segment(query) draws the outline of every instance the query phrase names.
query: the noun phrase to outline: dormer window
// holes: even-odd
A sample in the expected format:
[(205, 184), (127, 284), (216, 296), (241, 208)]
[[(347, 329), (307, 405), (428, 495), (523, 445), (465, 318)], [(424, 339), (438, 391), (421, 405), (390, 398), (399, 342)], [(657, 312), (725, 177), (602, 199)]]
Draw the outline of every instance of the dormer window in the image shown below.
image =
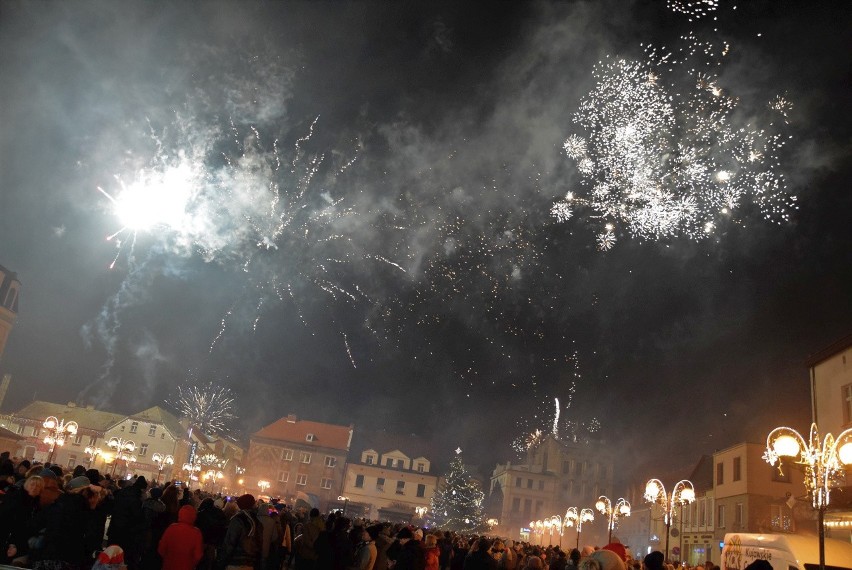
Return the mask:
[(309, 442), (314, 442), (316, 438), (314, 434), (310, 433), (309, 432), (306, 436), (306, 441)]

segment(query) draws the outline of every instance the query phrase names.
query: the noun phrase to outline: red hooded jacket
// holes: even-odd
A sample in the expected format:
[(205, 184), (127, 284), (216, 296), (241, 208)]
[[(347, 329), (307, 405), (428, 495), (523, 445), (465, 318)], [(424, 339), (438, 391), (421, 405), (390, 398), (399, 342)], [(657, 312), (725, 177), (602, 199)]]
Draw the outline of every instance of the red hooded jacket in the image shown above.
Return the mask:
[(193, 570), (202, 558), (203, 554), (202, 532), (194, 525), (196, 518), (196, 509), (188, 504), (180, 508), (178, 515), (178, 522), (170, 525), (164, 533), (159, 543), (158, 552), (163, 560), (162, 570)]

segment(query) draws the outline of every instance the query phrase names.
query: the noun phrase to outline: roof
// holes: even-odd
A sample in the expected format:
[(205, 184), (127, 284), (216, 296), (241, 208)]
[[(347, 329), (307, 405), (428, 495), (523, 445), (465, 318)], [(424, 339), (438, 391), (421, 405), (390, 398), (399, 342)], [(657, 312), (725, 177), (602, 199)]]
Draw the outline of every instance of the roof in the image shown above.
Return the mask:
[(852, 332), (844, 337), (839, 339), (808, 357), (806, 363), (809, 368), (812, 368), (824, 361), (834, 356), (852, 346)]
[(78, 406), (72, 402), (67, 404), (60, 404), (42, 401), (33, 401), (11, 415), (18, 418), (25, 418), (41, 422), (49, 416), (53, 416), (66, 421), (75, 421), (80, 428), (102, 432), (124, 419), (127, 415), (94, 409), (93, 407), (84, 407)]
[(184, 438), (186, 432), (177, 417), (159, 406), (155, 406), (139, 412), (125, 417), (134, 420), (141, 420), (149, 423), (153, 423), (163, 425), (175, 439), (180, 439)]
[(692, 472), (689, 478), (698, 494), (699, 493), (714, 489), (714, 468), (713, 457), (709, 455), (702, 455)]
[(425, 458), (434, 466), (429, 470), (434, 472), (437, 461), (437, 454), (430, 442), (413, 434), (402, 434), (393, 432), (368, 430), (359, 428), (354, 434), (348, 460), (353, 463), (361, 463), (361, 452), (372, 449), (381, 455), (393, 451), (400, 451), (411, 459)]
[(0, 427), (0, 439), (15, 440), (19, 440), (26, 439), (26, 437), (20, 435), (4, 427)]
[[(251, 436), (261, 438), (301, 444), (299, 445), (327, 448), (349, 451), (352, 434), (353, 426), (343, 426), (299, 419), (293, 415), (288, 415), (266, 426)], [(312, 441), (307, 440), (308, 433), (314, 436)]]

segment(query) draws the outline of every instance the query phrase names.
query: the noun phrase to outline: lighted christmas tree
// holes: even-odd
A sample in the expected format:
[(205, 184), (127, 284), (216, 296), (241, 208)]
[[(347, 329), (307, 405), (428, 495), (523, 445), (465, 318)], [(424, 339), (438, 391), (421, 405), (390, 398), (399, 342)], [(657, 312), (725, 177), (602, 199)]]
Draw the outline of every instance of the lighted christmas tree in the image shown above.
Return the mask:
[(488, 528), (484, 518), (483, 502), (484, 494), (479, 482), (474, 479), (463, 464), (461, 456), (461, 449), (457, 449), (456, 454), (450, 465), (450, 470), (445, 479), (439, 486), (431, 500), (431, 522), (437, 528), (459, 532), (482, 532)]

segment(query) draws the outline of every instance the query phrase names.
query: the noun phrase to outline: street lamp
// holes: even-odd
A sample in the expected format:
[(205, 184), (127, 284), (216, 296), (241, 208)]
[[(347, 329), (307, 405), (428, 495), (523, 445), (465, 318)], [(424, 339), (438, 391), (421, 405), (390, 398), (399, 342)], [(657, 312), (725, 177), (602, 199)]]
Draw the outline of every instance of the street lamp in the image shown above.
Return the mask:
[[(415, 511), (418, 517), (418, 518), (423, 519), (428, 510), (429, 509), (425, 506), (417, 506), (416, 508), (415, 506)], [(348, 501), (347, 497), (343, 497), (344, 500)], [(338, 496), (338, 500), (342, 499)]]
[(52, 459), (56, 446), (63, 446), (68, 435), (76, 435), (78, 429), (78, 425), (75, 421), (70, 421), (66, 423), (64, 419), (58, 419), (53, 416), (48, 416), (43, 423), (43, 427), (49, 432), (42, 442), (51, 446), (49, 454), (46, 463), (50, 463)]
[(656, 479), (650, 479), (646, 484), (644, 497), (648, 502), (658, 504), (664, 507), (664, 520), (666, 527), (666, 536), (665, 561), (669, 559), (669, 538), (670, 528), (675, 512), (675, 507), (692, 503), (695, 499), (695, 491), (692, 483), (687, 480), (682, 480), (675, 484), (675, 486), (671, 494), (667, 494), (664, 486), (660, 480)]
[(197, 463), (185, 463), (182, 467), (182, 471), (185, 471), (187, 474), (187, 480), (192, 481), (194, 476), (197, 480), (197, 475), (201, 469), (201, 465)]
[(103, 455), (103, 451), (99, 448), (95, 448), (88, 445), (83, 451), (90, 457), (88, 463), (90, 468), (96, 456)]
[(530, 526), (533, 531), (540, 536), (540, 545), (543, 545), (543, 533), (544, 523), (540, 520), (530, 522)]
[(595, 506), (598, 511), (607, 517), (608, 523), (608, 543), (612, 543), (612, 532), (616, 524), (617, 519), (626, 516), (630, 516), (631, 512), (631, 504), (623, 498), (619, 498), (614, 505), (607, 496), (602, 495), (598, 499)]
[(258, 486), (261, 492), (261, 494), (265, 494), (266, 490), (270, 487), (271, 483), (265, 480), (261, 480), (258, 482)]
[(204, 480), (206, 480), (210, 486), (211, 491), (215, 489), (215, 484), (216, 480), (221, 480), (224, 476), (224, 472), (212, 469), (205, 472), (204, 476)]
[(840, 433), (836, 439), (829, 432), (821, 443), (816, 423), (811, 424), (809, 443), (794, 429), (786, 427), (779, 427), (772, 430), (767, 438), (767, 446), (763, 457), (771, 466), (777, 464), (781, 474), (782, 458), (790, 458), (804, 469), (806, 487), (812, 498), (812, 505), (818, 512), (820, 569), (825, 570), (825, 559), (824, 542), (825, 536), (824, 515), (830, 501), (830, 492), (833, 487), (838, 486), (847, 467), (852, 466), (852, 429), (848, 429)]
[(576, 526), (577, 530), (576, 544), (576, 548), (579, 549), (580, 538), (583, 522), (592, 522), (594, 519), (594, 512), (589, 508), (583, 508), (578, 512), (577, 507), (571, 507), (566, 511), (565, 518), (565, 526)]
[[(345, 503), (344, 504), (341, 516), (345, 517), (348, 504), (349, 500), (349, 498), (345, 496), (339, 495), (337, 499), (338, 501), (342, 501)], [(419, 511), (420, 508), (424, 509), (424, 513), (425, 511), (425, 507), (419, 507), (415, 510)], [(422, 518), (422, 513), (421, 516)]]
[(553, 515), (551, 518), (551, 522), (552, 526), (558, 529), (559, 535), (559, 544), (560, 550), (562, 546), (563, 524), (563, 518), (559, 515)]
[(108, 441), (107, 445), (111, 448), (115, 450), (115, 456), (113, 463), (112, 475), (114, 475), (118, 461), (123, 460), (126, 462), (136, 462), (136, 457), (132, 454), (135, 450), (135, 443), (131, 440), (127, 440), (117, 437), (113, 437)]
[(159, 484), (161, 474), (165, 466), (174, 464), (174, 457), (171, 455), (164, 455), (158, 452), (152, 455), (152, 459), (157, 467), (158, 469), (158, 473), (156, 483)]

